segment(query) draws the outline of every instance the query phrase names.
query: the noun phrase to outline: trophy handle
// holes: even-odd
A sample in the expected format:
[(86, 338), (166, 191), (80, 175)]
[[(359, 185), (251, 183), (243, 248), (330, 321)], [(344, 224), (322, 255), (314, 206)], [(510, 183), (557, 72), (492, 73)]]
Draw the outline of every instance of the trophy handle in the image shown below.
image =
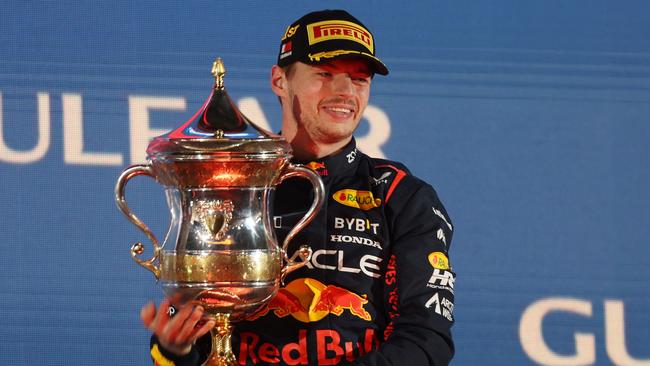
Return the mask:
[(115, 188), (115, 198), (117, 206), (126, 217), (130, 221), (142, 231), (146, 234), (153, 244), (153, 256), (148, 260), (142, 260), (137, 256), (144, 252), (144, 247), (142, 243), (138, 242), (133, 245), (130, 250), (132, 258), (139, 264), (153, 273), (158, 280), (160, 276), (160, 268), (155, 265), (155, 261), (159, 258), (160, 252), (159, 242), (153, 233), (131, 210), (126, 203), (125, 194), (125, 188), (128, 181), (132, 178), (139, 175), (145, 175), (156, 179), (151, 165), (133, 165), (124, 170), (118, 179)]
[[(312, 183), (314, 190), (314, 199), (311, 206), (305, 215), (287, 235), (282, 246), (282, 255), (287, 264), (282, 270), (282, 280), (289, 273), (305, 265), (311, 256), (312, 252), (311, 248), (306, 245), (302, 245), (294, 254), (290, 259), (287, 255), (287, 249), (290, 241), (294, 238), (296, 234), (311, 222), (323, 205), (325, 196), (325, 187), (319, 175), (309, 168), (299, 165), (289, 164), (283, 173), (280, 178), (280, 182), (288, 178), (295, 177), (301, 177), (307, 179)], [(302, 259), (299, 261), (294, 261), (298, 255)]]

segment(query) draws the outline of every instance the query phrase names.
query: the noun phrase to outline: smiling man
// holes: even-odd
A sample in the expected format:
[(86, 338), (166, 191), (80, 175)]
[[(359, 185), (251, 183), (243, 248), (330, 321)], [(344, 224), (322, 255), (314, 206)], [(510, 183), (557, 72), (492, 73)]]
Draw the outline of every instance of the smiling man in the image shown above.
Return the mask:
[[(368, 102), (374, 74), (388, 75), (388, 69), (375, 55), (375, 44), (372, 33), (358, 20), (343, 10), (327, 10), (307, 14), (289, 26), (281, 40), (277, 64), (272, 67), (270, 81), (272, 90), (280, 99), (282, 110), (282, 134), (292, 145), (295, 162), (302, 163), (319, 173), (325, 185), (327, 200), (319, 214), (292, 242), (294, 246), (309, 244), (314, 253), (305, 266), (291, 273), (278, 293), (265, 307), (245, 321), (236, 324), (232, 347), (239, 365), (447, 365), (452, 358), (454, 349), (451, 333), (455, 277), (448, 256), (452, 235), (451, 221), (432, 187), (409, 173), (401, 163), (369, 157), (357, 149), (353, 134), (358, 126)], [(200, 365), (210, 353), (210, 340), (206, 334), (213, 322), (202, 323), (203, 308), (186, 305), (169, 317), (169, 300), (164, 300), (158, 309), (152, 304), (145, 305), (140, 313), (144, 323), (153, 333), (151, 355), (157, 365)], [(278, 187), (274, 201), (274, 224), (280, 243), (311, 205), (311, 186), (304, 181), (291, 179)]]
[(284, 69), (277, 65), (272, 68), (271, 84), (273, 91), (281, 98), (283, 111), (283, 135), (292, 145), (295, 157), (302, 160), (322, 158), (339, 150), (349, 143), (368, 102), (372, 72), (365, 61), (356, 59), (336, 60), (320, 65), (310, 65), (300, 62), (288, 66)]

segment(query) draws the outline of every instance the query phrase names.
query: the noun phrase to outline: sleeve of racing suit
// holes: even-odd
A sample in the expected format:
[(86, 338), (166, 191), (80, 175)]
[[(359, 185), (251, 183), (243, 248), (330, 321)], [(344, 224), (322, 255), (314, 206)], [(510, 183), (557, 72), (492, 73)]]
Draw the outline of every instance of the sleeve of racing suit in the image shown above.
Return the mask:
[(209, 333), (199, 339), (188, 354), (183, 356), (177, 356), (163, 348), (159, 343), (156, 336), (152, 335), (150, 342), (150, 354), (155, 366), (199, 366), (205, 361), (210, 350), (210, 335)]
[(391, 231), (392, 251), (384, 284), (388, 315), (392, 320), (385, 333), (386, 341), (375, 351), (368, 353), (351, 364), (357, 365), (447, 365), (455, 353), (450, 329), (453, 323), (452, 313), (454, 298), (453, 290), (455, 275), (449, 266), (448, 251), (451, 241), (453, 228), (445, 210), (431, 186), (415, 178), (406, 184), (401, 184), (395, 191), (387, 208), (387, 215)]

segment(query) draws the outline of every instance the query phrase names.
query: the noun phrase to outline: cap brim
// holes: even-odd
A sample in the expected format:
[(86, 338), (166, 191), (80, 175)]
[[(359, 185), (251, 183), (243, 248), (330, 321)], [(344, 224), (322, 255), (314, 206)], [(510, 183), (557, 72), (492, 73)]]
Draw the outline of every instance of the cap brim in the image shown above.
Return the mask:
[(343, 54), (331, 57), (318, 59), (318, 61), (310, 60), (308, 56), (301, 61), (308, 64), (321, 64), (329, 62), (333, 60), (340, 59), (361, 59), (367, 61), (373, 73), (382, 75), (384, 76), (389, 74), (389, 71), (387, 67), (382, 61), (375, 57), (369, 54), (365, 53), (350, 53), (348, 54)]
[(385, 64), (380, 60), (377, 58), (373, 56), (368, 55), (364, 55), (367, 60), (370, 61), (370, 65), (372, 66), (374, 73), (378, 74), (383, 75), (383, 76), (388, 75), (389, 71)]

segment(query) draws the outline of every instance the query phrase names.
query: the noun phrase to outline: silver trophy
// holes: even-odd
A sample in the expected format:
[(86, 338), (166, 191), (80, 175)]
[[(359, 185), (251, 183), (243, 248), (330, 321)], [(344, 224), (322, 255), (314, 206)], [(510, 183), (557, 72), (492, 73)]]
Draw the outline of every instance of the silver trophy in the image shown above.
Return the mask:
[[(324, 186), (318, 175), (308, 168), (290, 163), (292, 149), (284, 138), (261, 129), (251, 122), (237, 109), (225, 90), (223, 80), (225, 69), (221, 60), (216, 59), (212, 71), (215, 81), (211, 95), (198, 112), (188, 121), (175, 130), (152, 140), (147, 149), (148, 164), (130, 166), (122, 172), (115, 185), (115, 196), (118, 207), (130, 221), (146, 234), (153, 244), (153, 256), (146, 260), (139, 257), (145, 251), (142, 242), (131, 246), (131, 255), (137, 263), (151, 271), (162, 285), (165, 295), (181, 303), (195, 303), (205, 307), (207, 315), (217, 320), (212, 332), (212, 352), (204, 365), (237, 365), (231, 349), (231, 322), (237, 322), (253, 314), (274, 297), (284, 276), (306, 264), (311, 254), (309, 246), (302, 246), (290, 256), (286, 251), (292, 238), (314, 218), (324, 202)], [(162, 246), (153, 233), (129, 208), (125, 199), (125, 188), (128, 181), (138, 175), (148, 175), (164, 186), (171, 215), (170, 226)], [(288, 234), (280, 247), (271, 224), (272, 197), (276, 186), (289, 177), (300, 177), (310, 180), (314, 189), (313, 203), (305, 215)]]

